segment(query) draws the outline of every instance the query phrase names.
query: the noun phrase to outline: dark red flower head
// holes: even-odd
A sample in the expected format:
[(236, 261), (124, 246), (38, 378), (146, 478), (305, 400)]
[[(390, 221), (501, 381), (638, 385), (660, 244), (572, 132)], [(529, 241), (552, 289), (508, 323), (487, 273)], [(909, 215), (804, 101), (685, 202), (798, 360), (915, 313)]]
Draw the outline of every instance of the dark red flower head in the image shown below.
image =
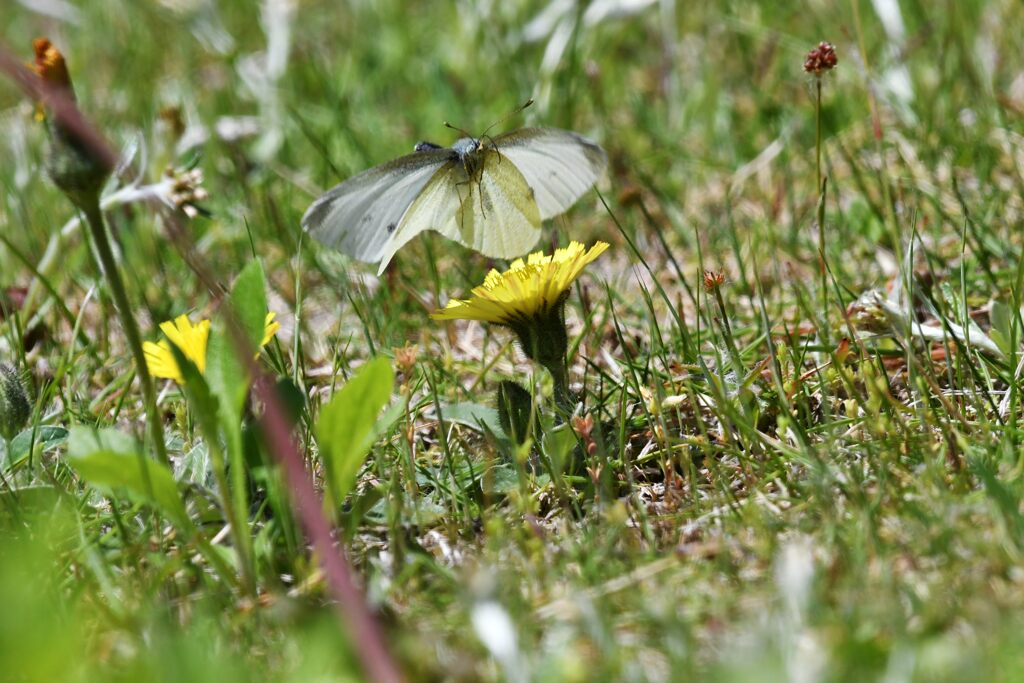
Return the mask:
[(820, 76), (826, 72), (830, 71), (836, 67), (838, 62), (836, 54), (835, 47), (830, 43), (823, 41), (815, 48), (809, 51), (803, 66), (804, 71), (815, 76)]

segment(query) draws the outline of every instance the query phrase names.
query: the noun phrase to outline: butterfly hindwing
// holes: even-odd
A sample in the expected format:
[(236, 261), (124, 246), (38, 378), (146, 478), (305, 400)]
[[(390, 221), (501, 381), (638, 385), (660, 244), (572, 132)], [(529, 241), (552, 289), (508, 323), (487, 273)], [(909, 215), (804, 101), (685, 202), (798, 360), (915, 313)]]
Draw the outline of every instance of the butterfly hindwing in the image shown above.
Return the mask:
[(464, 198), (456, 215), (456, 221), (461, 241), (487, 256), (502, 258), (513, 258), (522, 255), (534, 246), (540, 237), (541, 217), (533, 190), (518, 167), (494, 149), (483, 150), (483, 165), (477, 181), (471, 181), (469, 196)]
[(516, 167), (494, 150), (482, 151), (482, 162), (473, 176), (468, 175), (461, 162), (454, 160), (443, 166), (427, 183), (405, 213), (397, 229), (382, 251), (381, 272), (396, 251), (419, 233), (431, 229), (487, 256), (499, 258), (512, 258), (523, 254), (535, 245), (540, 235), (541, 220), (532, 189)]
[(600, 178), (607, 164), (607, 155), (601, 147), (584, 137), (570, 131), (545, 128), (525, 128), (495, 137), (492, 146), (515, 164), (529, 185), (534, 189), (536, 202), (542, 219), (548, 219), (565, 211), (574, 203)]

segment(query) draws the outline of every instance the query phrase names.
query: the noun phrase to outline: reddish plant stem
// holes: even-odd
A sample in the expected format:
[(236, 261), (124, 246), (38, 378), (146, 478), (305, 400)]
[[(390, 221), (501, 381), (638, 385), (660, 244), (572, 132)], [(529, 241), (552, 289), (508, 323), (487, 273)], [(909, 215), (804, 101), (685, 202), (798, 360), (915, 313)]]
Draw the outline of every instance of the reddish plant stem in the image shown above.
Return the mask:
[(291, 495), (293, 507), (320, 560), (337, 607), (344, 615), (369, 680), (385, 683), (400, 683), (404, 679), (386, 647), (385, 638), (378, 621), (370, 611), (361, 592), (352, 579), (352, 572), (342, 549), (335, 545), (331, 528), (324, 514), (322, 500), (316, 491), (292, 437), (290, 426), (284, 418), (284, 413), (272, 381), (265, 374), (255, 382), (254, 391), (265, 407), (263, 423), (267, 437), (267, 446), (281, 464)]

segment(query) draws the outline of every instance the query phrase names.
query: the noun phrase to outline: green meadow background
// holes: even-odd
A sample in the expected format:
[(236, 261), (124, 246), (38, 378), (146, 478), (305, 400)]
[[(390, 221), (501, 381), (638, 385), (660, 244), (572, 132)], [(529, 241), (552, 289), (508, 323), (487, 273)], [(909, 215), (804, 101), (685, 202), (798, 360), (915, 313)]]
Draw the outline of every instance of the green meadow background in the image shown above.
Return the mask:
[[(400, 668), (413, 681), (1010, 681), (1024, 679), (1024, 508), (1020, 381), (1024, 268), (1024, 4), (1013, 0), (826, 2), (489, 2), (121, 0), (3, 0), (2, 48), (27, 64), (35, 36), (48, 36), (67, 58), (82, 111), (129, 160), (106, 193), (158, 183), (167, 168), (202, 170), (199, 215), (180, 217), (194, 252), (225, 289), (256, 258), (266, 273), (268, 303), (284, 327), (261, 361), (288, 383), (304, 454), (320, 488), (324, 470), (311, 431), (321, 404), (372, 356), (415, 355), (396, 369), (393, 418), (379, 435), (350, 497), (327, 508)], [(59, 429), (86, 424), (143, 435), (142, 401), (109, 292), (80, 231), (68, 229), (46, 268), (39, 267), (50, 243), (76, 213), (42, 171), (47, 132), (9, 78), (0, 85), (0, 359), (17, 367), (35, 406), (27, 428), (39, 438), (24, 458), (8, 443), (0, 470), (0, 681), (363, 680), (355, 636), (342, 626), (266, 449), (247, 421), (246, 486), (255, 592), (243, 591), (144, 499), (90, 485), (70, 464)], [(498, 327), (430, 321), (429, 312), (476, 286), (496, 263), (432, 234), (405, 246), (383, 277), (301, 235), (300, 216), (320, 191), (359, 171), (410, 151), (419, 139), (450, 145), (458, 135), (445, 122), (479, 133), (532, 97), (535, 104), (493, 130), (538, 125), (578, 130), (608, 150), (609, 172), (571, 211), (547, 223), (541, 248), (603, 239), (612, 247), (585, 272), (567, 302), (574, 385), (595, 425), (590, 442), (561, 448), (564, 491), (480, 425), (502, 378), (535, 384), (546, 409), (551, 385)], [(184, 313), (211, 318), (217, 303), (153, 204), (126, 199), (106, 214), (144, 338), (158, 340), (158, 323)], [(161, 404), (181, 498), (232, 568), (237, 560), (214, 491), (207, 444), (177, 387), (161, 382)], [(824, 39), (836, 45), (839, 67), (822, 79), (820, 120), (825, 222), (818, 230), (816, 81), (801, 70), (806, 53)], [(704, 289), (704, 270), (724, 274), (724, 284)]]

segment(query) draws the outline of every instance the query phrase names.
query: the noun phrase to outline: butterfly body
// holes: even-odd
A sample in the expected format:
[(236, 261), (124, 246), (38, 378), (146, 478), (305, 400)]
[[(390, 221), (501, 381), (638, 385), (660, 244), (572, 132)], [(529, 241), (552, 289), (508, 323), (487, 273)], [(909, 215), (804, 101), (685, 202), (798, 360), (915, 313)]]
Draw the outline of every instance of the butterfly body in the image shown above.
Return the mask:
[(380, 273), (398, 248), (424, 230), (433, 230), (491, 257), (512, 258), (524, 254), (538, 242), (542, 221), (565, 211), (594, 184), (604, 169), (608, 158), (598, 145), (574, 133), (555, 129), (527, 128), (483, 140), (470, 137), (459, 138), (449, 149), (429, 142), (418, 142), (413, 153), (360, 173), (329, 190), (312, 204), (302, 219), (303, 227), (319, 240), (363, 261), (381, 261)]

